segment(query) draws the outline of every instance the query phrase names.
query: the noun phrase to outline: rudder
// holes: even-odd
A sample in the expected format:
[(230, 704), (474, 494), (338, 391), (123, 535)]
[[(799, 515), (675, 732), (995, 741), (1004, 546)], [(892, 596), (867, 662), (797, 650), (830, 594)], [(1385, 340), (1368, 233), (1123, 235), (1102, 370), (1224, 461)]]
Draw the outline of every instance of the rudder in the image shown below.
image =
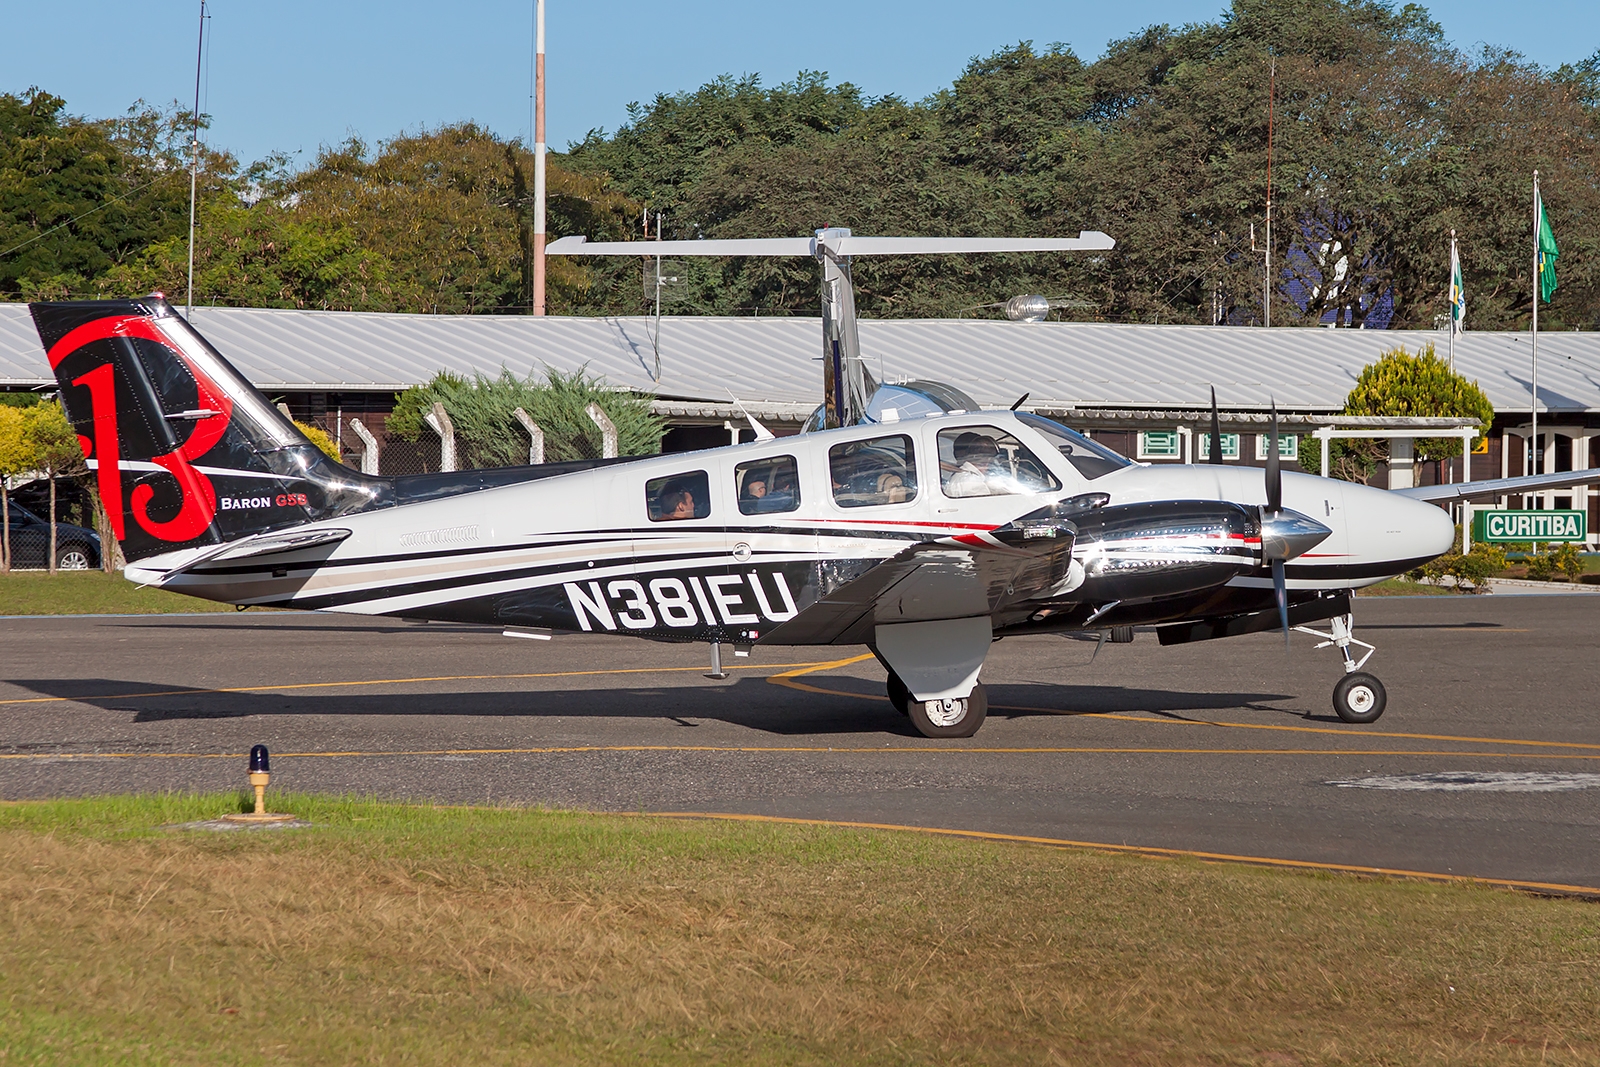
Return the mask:
[(30, 310), (60, 388), (64, 411), (75, 428), (114, 533), (129, 560), (223, 542), (377, 506), (392, 494), (386, 481), (363, 476), (325, 457), (159, 295), (141, 299), (30, 304)]

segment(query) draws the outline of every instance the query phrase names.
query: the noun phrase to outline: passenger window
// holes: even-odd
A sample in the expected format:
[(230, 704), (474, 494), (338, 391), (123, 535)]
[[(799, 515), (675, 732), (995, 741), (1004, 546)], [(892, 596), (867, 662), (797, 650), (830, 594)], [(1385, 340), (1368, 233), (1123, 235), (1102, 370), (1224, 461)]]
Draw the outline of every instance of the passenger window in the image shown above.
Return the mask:
[(675, 521), (704, 518), (710, 514), (709, 479), (706, 471), (695, 471), (651, 480), (646, 483), (646, 498), (650, 521)]
[(791, 456), (779, 456), (739, 464), (735, 469), (735, 487), (739, 510), (744, 515), (779, 513), (794, 511), (801, 505), (796, 460)]
[(830, 470), (834, 499), (841, 507), (860, 507), (908, 502), (916, 498), (916, 472), (912, 440), (906, 435), (894, 435), (834, 445), (829, 451)]
[(938, 436), (938, 445), (941, 487), (945, 496), (954, 498), (1038, 493), (1060, 489), (1061, 485), (1044, 464), (1014, 436), (994, 427), (973, 427), (942, 431)]

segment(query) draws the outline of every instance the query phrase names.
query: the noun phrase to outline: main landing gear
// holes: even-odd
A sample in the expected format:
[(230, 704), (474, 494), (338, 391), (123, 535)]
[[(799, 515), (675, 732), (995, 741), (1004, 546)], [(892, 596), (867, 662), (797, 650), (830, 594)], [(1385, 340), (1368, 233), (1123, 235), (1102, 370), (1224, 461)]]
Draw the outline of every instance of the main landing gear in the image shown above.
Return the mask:
[(890, 672), (887, 682), (887, 692), (891, 703), (901, 714), (906, 715), (924, 736), (936, 738), (961, 738), (973, 736), (986, 718), (987, 706), (986, 688), (981, 684), (975, 685), (969, 697), (920, 701), (916, 701), (897, 674)]
[[(1381, 682), (1374, 676), (1361, 670), (1373, 653), (1375, 647), (1353, 637), (1353, 615), (1348, 614), (1330, 619), (1330, 632), (1325, 633), (1306, 626), (1295, 626), (1295, 630), (1323, 639), (1315, 648), (1337, 647), (1343, 657), (1345, 674), (1335, 687), (1332, 700), (1335, 712), (1342, 721), (1355, 724), (1374, 723), (1383, 713), (1386, 706), (1386, 692)], [(1353, 644), (1367, 650), (1359, 660), (1355, 659), (1349, 647)]]

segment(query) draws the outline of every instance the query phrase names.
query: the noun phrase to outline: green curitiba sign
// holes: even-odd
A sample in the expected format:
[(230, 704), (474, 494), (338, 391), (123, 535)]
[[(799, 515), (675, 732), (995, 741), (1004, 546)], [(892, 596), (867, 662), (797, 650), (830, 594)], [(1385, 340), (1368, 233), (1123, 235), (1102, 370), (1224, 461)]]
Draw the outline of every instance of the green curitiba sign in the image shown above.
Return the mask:
[(1476, 540), (1486, 542), (1512, 542), (1583, 541), (1587, 536), (1585, 511), (1576, 510), (1485, 510), (1474, 513), (1473, 535)]

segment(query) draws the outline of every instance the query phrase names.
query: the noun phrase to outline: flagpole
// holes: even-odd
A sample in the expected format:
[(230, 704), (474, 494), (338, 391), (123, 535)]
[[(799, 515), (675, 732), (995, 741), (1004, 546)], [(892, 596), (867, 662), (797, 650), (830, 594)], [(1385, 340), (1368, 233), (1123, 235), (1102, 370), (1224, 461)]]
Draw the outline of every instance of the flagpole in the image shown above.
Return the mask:
[(1449, 344), (1449, 369), (1454, 374), (1454, 359), (1455, 337), (1457, 328), (1456, 311), (1456, 285), (1455, 281), (1458, 258), (1456, 236), (1456, 231), (1451, 229), (1451, 275), (1448, 289), (1450, 305), (1449, 316), (1450, 339)]
[(1534, 241), (1533, 264), (1533, 283), (1531, 392), (1532, 424), (1532, 474), (1540, 473), (1540, 447), (1538, 431), (1538, 308), (1540, 297), (1540, 260), (1539, 245), (1541, 205), (1539, 190), (1539, 175), (1536, 168), (1533, 173), (1533, 229)]
[(546, 314), (546, 200), (545, 87), (545, 0), (536, 0), (535, 95), (534, 165), (535, 169), (533, 256), (533, 314), (540, 317)]

